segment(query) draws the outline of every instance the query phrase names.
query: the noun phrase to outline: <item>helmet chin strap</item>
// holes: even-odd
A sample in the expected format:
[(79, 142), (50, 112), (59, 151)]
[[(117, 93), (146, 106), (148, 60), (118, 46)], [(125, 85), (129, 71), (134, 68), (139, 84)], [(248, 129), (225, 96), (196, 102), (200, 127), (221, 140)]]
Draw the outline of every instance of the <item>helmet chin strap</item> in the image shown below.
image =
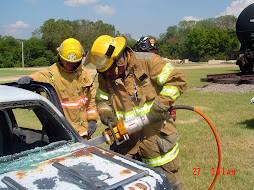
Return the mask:
[(64, 67), (61, 62), (61, 59), (58, 53), (58, 63), (63, 67)]
[(74, 71), (80, 66), (80, 65), (82, 61), (78, 61), (80, 62), (77, 62), (76, 66), (71, 70)]

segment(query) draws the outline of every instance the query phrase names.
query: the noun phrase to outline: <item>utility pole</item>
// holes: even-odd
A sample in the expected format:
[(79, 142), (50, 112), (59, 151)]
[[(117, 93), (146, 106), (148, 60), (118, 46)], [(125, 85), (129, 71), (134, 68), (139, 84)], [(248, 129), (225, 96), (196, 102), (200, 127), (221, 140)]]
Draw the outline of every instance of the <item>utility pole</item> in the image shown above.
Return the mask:
[(22, 42), (22, 66), (24, 69), (24, 61), (23, 48), (23, 40)]

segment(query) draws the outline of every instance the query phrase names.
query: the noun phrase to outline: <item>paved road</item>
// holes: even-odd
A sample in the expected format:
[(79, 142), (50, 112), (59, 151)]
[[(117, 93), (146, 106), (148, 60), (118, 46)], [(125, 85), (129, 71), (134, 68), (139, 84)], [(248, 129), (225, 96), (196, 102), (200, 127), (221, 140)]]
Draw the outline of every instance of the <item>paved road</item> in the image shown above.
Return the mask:
[[(205, 65), (189, 66), (179, 66), (176, 68), (182, 70), (189, 69), (206, 68), (221, 67), (238, 67), (237, 65), (231, 64), (203, 64)], [(0, 77), (0, 82), (7, 81), (15, 81), (17, 80), (23, 76), (26, 76), (24, 75), (18, 75), (14, 76), (6, 76)], [(0, 69), (1, 70), (43, 70), (47, 68), (48, 67), (43, 67), (39, 68), (16, 68), (4, 69)], [(89, 69), (89, 71), (92, 75), (96, 74), (96, 70), (94, 69)]]

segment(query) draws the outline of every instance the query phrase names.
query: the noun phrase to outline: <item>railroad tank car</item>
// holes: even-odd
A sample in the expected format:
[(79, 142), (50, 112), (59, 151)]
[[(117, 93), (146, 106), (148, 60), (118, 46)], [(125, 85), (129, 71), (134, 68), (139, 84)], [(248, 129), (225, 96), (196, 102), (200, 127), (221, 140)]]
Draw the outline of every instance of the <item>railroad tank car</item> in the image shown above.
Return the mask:
[(240, 52), (244, 53), (239, 55), (241, 56), (237, 59), (236, 64), (239, 65), (240, 69), (243, 73), (251, 73), (253, 69), (254, 59), (253, 52), (254, 54), (254, 3), (248, 6), (242, 11), (237, 19), (236, 26), (236, 34), (239, 41), (241, 45), (240, 48)]

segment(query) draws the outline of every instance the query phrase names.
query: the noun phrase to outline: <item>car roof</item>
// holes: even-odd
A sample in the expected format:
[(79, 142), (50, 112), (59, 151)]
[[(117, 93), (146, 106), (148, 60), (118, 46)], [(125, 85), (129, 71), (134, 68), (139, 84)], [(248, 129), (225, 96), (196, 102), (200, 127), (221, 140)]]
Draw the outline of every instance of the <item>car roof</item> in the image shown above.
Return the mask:
[(32, 101), (30, 100), (36, 101), (45, 102), (55, 111), (59, 114), (62, 115), (62, 113), (46, 98), (41, 95), (34, 92), (16, 87), (4, 85), (0, 85), (0, 103), (12, 102), (23, 101)]
[(14, 101), (29, 100), (40, 100), (45, 97), (43, 97), (40, 95), (36, 93), (23, 89), (15, 87), (13, 87), (5, 85), (0, 85), (0, 102)]

